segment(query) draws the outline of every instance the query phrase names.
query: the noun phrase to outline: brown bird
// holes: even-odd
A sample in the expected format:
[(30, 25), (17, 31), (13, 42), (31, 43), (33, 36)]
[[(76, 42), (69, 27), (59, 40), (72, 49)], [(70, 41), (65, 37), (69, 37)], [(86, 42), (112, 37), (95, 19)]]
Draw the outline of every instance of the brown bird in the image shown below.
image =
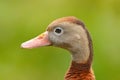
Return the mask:
[(83, 22), (76, 18), (77, 17), (69, 16), (71, 17), (66, 17), (60, 18), (54, 21), (50, 24), (48, 26), (47, 30), (45, 32), (38, 36), (28, 41), (24, 42), (21, 46), (24, 48), (33, 48), (43, 46), (54, 46), (66, 49), (67, 50), (71, 53), (72, 57), (72, 60), (71, 65), (68, 71), (65, 76), (65, 80), (95, 80), (94, 71), (93, 73), (92, 67), (93, 51), (92, 45), (92, 41), (90, 35)]

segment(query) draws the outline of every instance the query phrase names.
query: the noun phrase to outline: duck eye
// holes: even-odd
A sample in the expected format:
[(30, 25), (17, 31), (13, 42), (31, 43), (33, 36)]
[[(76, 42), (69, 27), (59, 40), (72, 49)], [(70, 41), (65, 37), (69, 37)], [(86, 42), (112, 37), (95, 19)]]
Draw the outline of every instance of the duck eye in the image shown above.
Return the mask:
[(63, 33), (63, 29), (60, 27), (58, 27), (54, 29), (54, 33), (58, 35), (62, 34)]
[(57, 33), (61, 33), (61, 29), (56, 29), (55, 32)]

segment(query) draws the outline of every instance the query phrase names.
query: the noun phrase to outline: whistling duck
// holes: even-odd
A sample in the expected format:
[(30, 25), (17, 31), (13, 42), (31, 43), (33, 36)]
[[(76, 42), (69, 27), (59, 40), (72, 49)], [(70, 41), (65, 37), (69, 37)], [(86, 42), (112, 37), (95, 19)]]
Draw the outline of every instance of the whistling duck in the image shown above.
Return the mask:
[(67, 50), (71, 53), (72, 57), (72, 60), (71, 65), (68, 71), (65, 76), (65, 80), (95, 80), (94, 72), (93, 72), (92, 68), (93, 50), (92, 45), (92, 41), (90, 35), (83, 22), (76, 18), (77, 17), (70, 16), (69, 17), (65, 17), (57, 19), (50, 24), (48, 26), (47, 30), (45, 32), (38, 36), (30, 40), (25, 42), (21, 45), (23, 49), (24, 48), (33, 48), (43, 46), (54, 46), (66, 49)]

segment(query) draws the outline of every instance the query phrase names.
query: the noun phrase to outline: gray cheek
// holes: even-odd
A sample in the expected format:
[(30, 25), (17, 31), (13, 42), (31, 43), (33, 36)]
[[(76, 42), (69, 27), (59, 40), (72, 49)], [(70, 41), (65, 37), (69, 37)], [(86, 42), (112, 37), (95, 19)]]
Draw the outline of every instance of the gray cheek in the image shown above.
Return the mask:
[(57, 43), (58, 43), (58, 37), (53, 34), (54, 33), (49, 33), (48, 37), (49, 35), (48, 39), (49, 37), (49, 39), (52, 43), (53, 45)]
[(49, 33), (49, 39), (52, 43), (54, 46), (59, 46), (63, 44), (65, 40), (62, 35), (60, 36), (54, 35), (56, 34), (51, 33), (50, 35)]

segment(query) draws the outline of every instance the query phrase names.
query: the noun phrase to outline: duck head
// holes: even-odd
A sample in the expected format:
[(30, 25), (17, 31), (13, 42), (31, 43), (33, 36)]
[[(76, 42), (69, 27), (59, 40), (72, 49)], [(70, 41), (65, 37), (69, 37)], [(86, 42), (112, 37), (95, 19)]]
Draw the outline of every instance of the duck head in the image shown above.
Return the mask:
[(86, 28), (85, 27), (84, 23), (79, 20), (75, 17), (71, 17), (71, 16), (69, 17), (65, 17), (57, 19), (50, 24), (48, 26), (46, 31), (38, 36), (30, 40), (25, 42), (21, 45), (23, 49), (24, 48), (28, 48), (28, 49), (44, 46), (54, 46), (66, 49), (71, 52), (73, 56), (73, 60), (79, 63), (80, 62), (86, 62), (88, 60), (90, 51), (90, 47), (91, 37), (90, 39), (89, 34)]

